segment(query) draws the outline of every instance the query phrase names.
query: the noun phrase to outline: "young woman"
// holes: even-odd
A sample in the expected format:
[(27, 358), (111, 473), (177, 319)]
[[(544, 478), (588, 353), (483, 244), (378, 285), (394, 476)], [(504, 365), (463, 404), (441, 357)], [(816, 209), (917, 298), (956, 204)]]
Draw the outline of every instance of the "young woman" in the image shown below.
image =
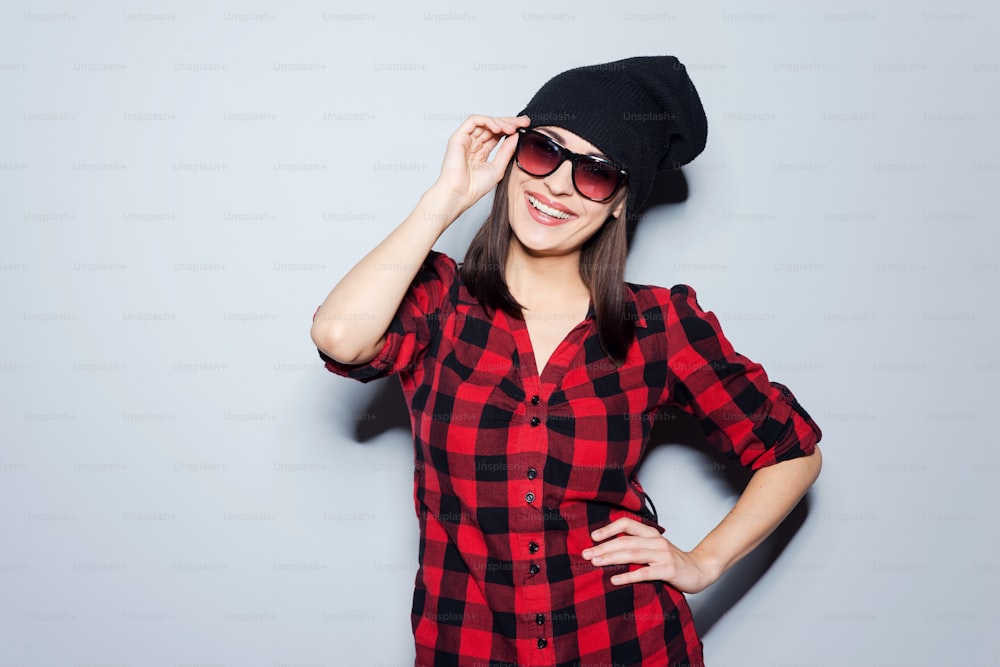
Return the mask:
[[(415, 506), (420, 525), (419, 565), (411, 613), (418, 665), (703, 665), (702, 646), (683, 594), (702, 591), (769, 535), (797, 503), (820, 472), (819, 428), (784, 385), (770, 381), (761, 366), (736, 352), (690, 286), (659, 287), (625, 283), (626, 220), (646, 202), (656, 168), (686, 164), (703, 150), (708, 127), (696, 90), (676, 57), (641, 57), (571, 70), (549, 80), (518, 117), (469, 116), (449, 139), (440, 175), (404, 222), (344, 276), (314, 314), (311, 335), (330, 371), (365, 382), (396, 373), (411, 411), (415, 448)], [(658, 409), (678, 406), (698, 419), (711, 443), (755, 472), (732, 511), (691, 552), (678, 549), (663, 535), (635, 473)], [(454, 220), (494, 187), (493, 208), (460, 265), (431, 246)]]

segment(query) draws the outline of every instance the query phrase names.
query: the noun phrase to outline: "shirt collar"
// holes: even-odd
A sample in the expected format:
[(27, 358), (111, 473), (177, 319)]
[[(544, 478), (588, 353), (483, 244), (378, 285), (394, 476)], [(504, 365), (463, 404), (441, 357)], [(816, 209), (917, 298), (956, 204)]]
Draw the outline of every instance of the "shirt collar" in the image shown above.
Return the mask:
[[(625, 305), (627, 316), (635, 322), (636, 327), (643, 328), (647, 328), (647, 322), (639, 310), (635, 294), (630, 283), (625, 283), (624, 287), (625, 291)], [(494, 309), (482, 304), (477, 300), (473, 298), (464, 290), (461, 291), (464, 296), (459, 297), (460, 301), (469, 306), (479, 306), (491, 318), (495, 315)], [(585, 317), (586, 320), (596, 320), (596, 310), (592, 299)]]

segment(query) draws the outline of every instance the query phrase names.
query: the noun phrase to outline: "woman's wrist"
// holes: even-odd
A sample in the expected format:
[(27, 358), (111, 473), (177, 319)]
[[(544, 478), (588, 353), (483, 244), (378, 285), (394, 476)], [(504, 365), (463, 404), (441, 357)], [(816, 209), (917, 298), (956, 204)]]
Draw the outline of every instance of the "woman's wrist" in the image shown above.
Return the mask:
[(438, 183), (436, 183), (425, 191), (421, 197), (419, 205), (424, 209), (423, 215), (426, 222), (433, 222), (442, 224), (442, 231), (468, 209), (473, 204), (466, 201), (466, 197)]
[(695, 562), (699, 570), (701, 571), (708, 577), (710, 585), (719, 579), (725, 572), (728, 569), (726, 560), (700, 544), (699, 546), (687, 553)]

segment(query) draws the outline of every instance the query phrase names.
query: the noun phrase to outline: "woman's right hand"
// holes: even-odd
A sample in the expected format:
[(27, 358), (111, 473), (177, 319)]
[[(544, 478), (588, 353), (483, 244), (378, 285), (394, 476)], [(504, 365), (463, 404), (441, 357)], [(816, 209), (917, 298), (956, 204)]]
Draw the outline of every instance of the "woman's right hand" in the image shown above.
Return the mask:
[[(459, 198), (465, 210), (469, 208), (494, 187), (501, 180), (514, 153), (517, 140), (516, 132), (519, 127), (527, 127), (530, 123), (528, 116), (508, 117), (496, 117), (480, 115), (470, 115), (449, 139), (442, 167), (436, 186)], [(489, 155), (502, 139), (502, 144), (490, 162)]]
[[(418, 271), (438, 238), (447, 227), (500, 181), (514, 153), (517, 128), (531, 123), (528, 117), (504, 117), (470, 116), (449, 139), (445, 158), (439, 179), (420, 199), (410, 215), (349, 271), (333, 288), (314, 316), (311, 335), (318, 348), (334, 360), (347, 364), (360, 364), (374, 359), (384, 347), (386, 333)], [(488, 157), (495, 148), (497, 153), (491, 162)]]

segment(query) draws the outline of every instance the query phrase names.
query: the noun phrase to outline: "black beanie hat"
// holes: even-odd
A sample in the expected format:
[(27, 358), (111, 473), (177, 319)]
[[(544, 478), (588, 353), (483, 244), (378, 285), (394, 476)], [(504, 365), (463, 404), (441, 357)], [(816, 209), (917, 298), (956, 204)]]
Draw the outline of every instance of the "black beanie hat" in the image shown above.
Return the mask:
[(603, 64), (579, 67), (558, 74), (543, 85), (518, 115), (529, 115), (531, 127), (551, 125), (569, 130), (592, 144), (608, 157), (628, 170), (628, 190), (627, 211), (630, 218), (639, 213), (649, 196), (656, 171), (660, 169), (675, 169), (690, 162), (704, 150), (707, 137), (707, 120), (699, 96), (683, 64), (675, 56), (640, 56)]

